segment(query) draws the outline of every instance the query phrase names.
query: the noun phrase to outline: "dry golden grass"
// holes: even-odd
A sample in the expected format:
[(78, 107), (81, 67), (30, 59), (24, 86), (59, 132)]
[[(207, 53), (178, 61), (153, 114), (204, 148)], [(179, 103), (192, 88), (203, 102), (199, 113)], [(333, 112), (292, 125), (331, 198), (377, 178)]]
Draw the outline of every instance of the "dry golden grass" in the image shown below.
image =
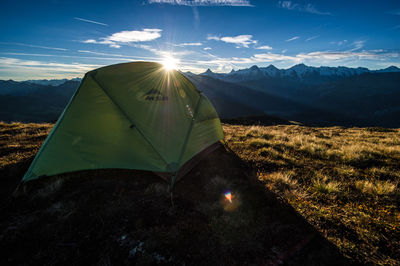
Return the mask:
[(362, 180), (358, 180), (357, 182), (356, 180), (355, 186), (357, 189), (363, 193), (367, 193), (372, 195), (376, 195), (380, 196), (385, 195), (389, 195), (395, 192), (396, 190), (396, 183), (391, 181), (385, 180), (387, 181), (374, 181), (374, 182)]
[(364, 128), (344, 128), (340, 127), (314, 128), (295, 125), (285, 126), (245, 126), (224, 124), (225, 143), (242, 159), (255, 168), (261, 181), (265, 182), (266, 187), (278, 194), (289, 203), (347, 256), (363, 263), (386, 264), (400, 264), (400, 212), (399, 208), (400, 198), (400, 129)]
[(27, 124), (21, 123), (8, 123), (0, 122), (0, 145), (1, 149), (0, 158), (0, 169), (18, 164), (25, 161), (35, 155), (39, 149), (41, 144), (45, 139), (52, 128), (55, 124), (37, 124), (31, 123)]

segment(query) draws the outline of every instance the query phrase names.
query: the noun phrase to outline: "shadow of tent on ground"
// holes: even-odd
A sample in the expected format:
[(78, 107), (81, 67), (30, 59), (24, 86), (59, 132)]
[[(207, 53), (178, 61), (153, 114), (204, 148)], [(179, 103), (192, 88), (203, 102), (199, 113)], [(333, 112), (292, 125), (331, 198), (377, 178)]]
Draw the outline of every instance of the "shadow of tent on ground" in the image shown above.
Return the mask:
[[(26, 193), (14, 198), (10, 197), (2, 210), (0, 224), (2, 229), (0, 247), (6, 255), (0, 258), (1, 265), (28, 262), (35, 264), (91, 264), (96, 263), (104, 265), (117, 264), (148, 264), (233, 265), (253, 264), (260, 265), (343, 265), (351, 263), (341, 255), (336, 247), (327, 240), (291, 207), (281, 201), (260, 182), (252, 171), (234, 154), (221, 147), (204, 159), (177, 184), (174, 193), (175, 208), (171, 208), (167, 183), (152, 173), (132, 170), (102, 170), (77, 172), (44, 179), (29, 184)], [(16, 178), (20, 178), (26, 169), (21, 169)], [(231, 201), (224, 196), (231, 192)]]

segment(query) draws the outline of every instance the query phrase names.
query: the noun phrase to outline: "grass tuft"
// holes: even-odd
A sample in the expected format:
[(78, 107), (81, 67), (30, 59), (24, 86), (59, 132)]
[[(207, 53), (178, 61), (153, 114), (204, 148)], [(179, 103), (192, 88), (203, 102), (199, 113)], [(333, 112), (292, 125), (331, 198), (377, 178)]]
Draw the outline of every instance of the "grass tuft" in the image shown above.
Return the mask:
[(246, 129), (245, 136), (248, 137), (259, 137), (262, 133), (261, 129), (259, 129), (261, 128), (257, 126), (254, 126), (250, 127), (247, 131)]
[(312, 188), (316, 194), (330, 194), (339, 193), (341, 190), (341, 186), (339, 182), (333, 181), (328, 182), (326, 179), (322, 179), (318, 178), (319, 179), (314, 180)]
[(387, 180), (385, 181), (373, 181), (373, 182), (365, 180), (358, 180), (360, 181), (356, 181), (355, 185), (356, 189), (363, 193), (364, 193), (377, 196), (389, 195), (394, 193), (396, 189), (397, 185), (393, 182)]
[(297, 181), (294, 179), (292, 177), (294, 173), (289, 171), (287, 172), (275, 172), (268, 174), (259, 176), (259, 179), (265, 182), (270, 184), (270, 186), (269, 187), (275, 191), (279, 191), (282, 192), (286, 191), (290, 191), (296, 188), (298, 185)]
[(258, 139), (250, 139), (248, 143), (249, 146), (255, 148), (260, 148), (268, 146), (268, 141), (264, 139), (260, 138), (256, 138)]

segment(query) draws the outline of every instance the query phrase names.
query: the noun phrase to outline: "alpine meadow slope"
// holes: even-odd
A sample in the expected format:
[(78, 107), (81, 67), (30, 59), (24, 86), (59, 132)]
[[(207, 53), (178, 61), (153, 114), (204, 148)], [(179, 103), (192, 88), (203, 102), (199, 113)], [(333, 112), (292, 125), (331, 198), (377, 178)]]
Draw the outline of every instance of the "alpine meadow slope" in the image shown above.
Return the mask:
[[(25, 191), (12, 195), (41, 145), (54, 124), (0, 123), (0, 197), (3, 203), (0, 218), (0, 246), (4, 253), (0, 260), (2, 265), (22, 263), (27, 260), (35, 264), (79, 263), (84, 264), (96, 261), (119, 264), (198, 264), (239, 265), (248, 264), (333, 265), (364, 264), (393, 265), (399, 263), (400, 233), (399, 188), (400, 156), (399, 129), (326, 127), (322, 128), (289, 125), (269, 126), (248, 126), (224, 124), (225, 145), (204, 159), (176, 185), (174, 195), (176, 208), (171, 209), (170, 203), (169, 184), (150, 172), (130, 170), (107, 169), (75, 172), (36, 180), (25, 186)], [(231, 203), (223, 195), (228, 192), (232, 194)]]

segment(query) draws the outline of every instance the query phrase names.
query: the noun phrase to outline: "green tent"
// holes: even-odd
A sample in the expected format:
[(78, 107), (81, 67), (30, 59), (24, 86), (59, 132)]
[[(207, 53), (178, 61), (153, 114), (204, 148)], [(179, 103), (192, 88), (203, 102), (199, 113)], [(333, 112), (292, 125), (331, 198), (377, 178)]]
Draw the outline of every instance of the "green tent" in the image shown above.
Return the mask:
[(24, 177), (23, 181), (33, 180), (41, 177), (82, 170), (112, 168), (146, 170), (158, 173), (173, 186), (175, 180), (180, 178), (201, 155), (213, 147), (223, 139), (223, 132), (217, 113), (208, 99), (183, 75), (175, 70), (167, 71), (161, 64), (148, 62), (134, 62), (107, 66), (88, 72), (66, 108), (42, 146)]

